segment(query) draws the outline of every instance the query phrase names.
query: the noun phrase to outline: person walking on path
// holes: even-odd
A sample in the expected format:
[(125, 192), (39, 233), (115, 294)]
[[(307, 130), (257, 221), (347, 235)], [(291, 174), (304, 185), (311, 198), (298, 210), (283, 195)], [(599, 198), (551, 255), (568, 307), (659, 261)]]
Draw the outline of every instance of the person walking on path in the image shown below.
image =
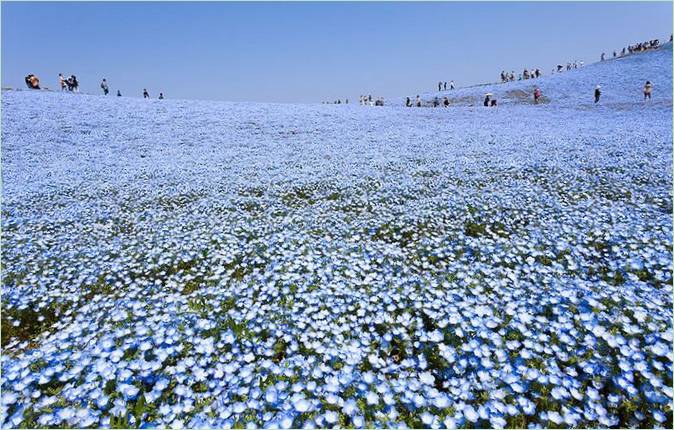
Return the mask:
[(149, 93), (148, 93), (147, 89), (144, 89), (143, 92), (143, 98), (146, 99), (146, 98), (149, 99), (150, 97)]
[(103, 91), (104, 95), (108, 96), (109, 90), (108, 84), (105, 78), (103, 78), (101, 83), (100, 85)]
[(652, 87), (652, 85), (650, 81), (646, 81), (643, 91), (644, 93), (644, 100), (649, 99), (651, 99)]
[(599, 102), (601, 94), (601, 89), (600, 85), (597, 85), (594, 91), (595, 103), (595, 104)]

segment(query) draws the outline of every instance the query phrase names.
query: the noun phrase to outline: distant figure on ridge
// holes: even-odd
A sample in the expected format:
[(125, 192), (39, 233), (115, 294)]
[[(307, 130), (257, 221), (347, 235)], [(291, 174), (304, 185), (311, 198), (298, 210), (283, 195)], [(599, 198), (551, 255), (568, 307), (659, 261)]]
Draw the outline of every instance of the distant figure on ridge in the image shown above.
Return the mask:
[(67, 85), (69, 91), (74, 92), (78, 92), (78, 88), (79, 84), (75, 75), (71, 75), (66, 81), (66, 85)]
[(444, 90), (447, 90), (447, 82), (444, 82), (443, 87)]
[(416, 98), (416, 107), (421, 107), (422, 105), (422, 103), (419, 95), (417, 95)]
[(441, 91), (442, 89), (442, 82), (438, 82), (438, 91)]
[(117, 92), (117, 97), (121, 97), (122, 95), (119, 89)]
[(32, 88), (35, 89), (40, 89), (39, 81), (38, 77), (34, 75), (29, 75), (31, 76), (30, 80)]
[(62, 74), (60, 72), (58, 76), (59, 86), (62, 92), (66, 90), (66, 80)]
[(646, 81), (643, 91), (644, 93), (644, 100), (649, 99), (651, 99), (652, 87), (652, 85), (650, 81)]
[(103, 91), (104, 95), (108, 95), (109, 91), (108, 83), (107, 82), (105, 78), (103, 78), (101, 83), (100, 85)]
[(163, 93), (160, 92), (158, 99), (160, 99), (160, 100), (164, 99)]
[(450, 81), (450, 90), (454, 90), (455, 86), (454, 88), (454, 81), (452, 81), (454, 80)]
[(444, 97), (443, 101), (443, 105), (444, 107), (448, 107), (449, 105), (449, 99), (446, 97)]
[(601, 89), (600, 85), (597, 85), (594, 92), (595, 101), (595, 105), (599, 101), (601, 94), (600, 87)]
[(150, 98), (150, 96), (147, 90), (148, 89), (144, 89), (143, 91), (143, 95), (144, 99), (146, 98)]
[(600, 59), (602, 61), (606, 60), (605, 59), (605, 53), (602, 53)]
[(411, 107), (412, 105), (411, 99), (408, 97), (406, 97), (406, 104), (405, 102), (406, 107)]

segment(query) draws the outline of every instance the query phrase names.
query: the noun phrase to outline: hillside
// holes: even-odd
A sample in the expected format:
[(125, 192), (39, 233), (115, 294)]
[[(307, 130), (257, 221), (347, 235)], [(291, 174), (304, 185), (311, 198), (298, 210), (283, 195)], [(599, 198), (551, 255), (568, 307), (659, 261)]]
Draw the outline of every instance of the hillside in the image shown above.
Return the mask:
[[(596, 85), (602, 86), (602, 105), (624, 108), (624, 104), (631, 104), (643, 99), (642, 88), (647, 79), (654, 84), (655, 103), (671, 107), (672, 99), (672, 43), (667, 43), (656, 50), (639, 53), (595, 63), (579, 69), (552, 74), (548, 71), (543, 71), (544, 75), (537, 79), (483, 85), (446, 91), (421, 94), (423, 100), (431, 100), (436, 96), (441, 97), (448, 96), (453, 106), (481, 106), (485, 93), (491, 92), (500, 104), (533, 104), (533, 92), (536, 86), (541, 89), (546, 102), (559, 107), (570, 107), (585, 108), (593, 104), (593, 91)], [(394, 103), (404, 105), (404, 98), (397, 98)], [(496, 77), (500, 71), (495, 71)]]
[[(671, 58), (670, 48), (538, 80), (551, 103), (535, 107), (504, 97), (500, 109), (455, 106), (448, 110), (346, 105), (293, 105), (138, 99), (24, 91), (2, 92), (2, 356), (0, 421), (3, 428), (87, 427), (254, 428), (372, 427), (455, 428), (601, 427), (672, 428), (672, 151)], [(598, 78), (606, 92), (601, 104), (590, 108), (591, 90)], [(645, 78), (655, 82), (654, 99), (643, 103), (639, 92)], [(491, 88), (497, 96), (531, 85), (521, 82)], [(465, 97), (478, 97), (483, 89), (456, 90)]]

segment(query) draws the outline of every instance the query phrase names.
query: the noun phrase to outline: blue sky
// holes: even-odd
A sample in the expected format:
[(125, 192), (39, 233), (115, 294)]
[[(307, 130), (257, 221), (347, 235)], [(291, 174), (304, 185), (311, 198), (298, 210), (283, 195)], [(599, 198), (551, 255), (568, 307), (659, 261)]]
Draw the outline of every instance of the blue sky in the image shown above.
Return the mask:
[(497, 80), (501, 69), (520, 71), (525, 67), (539, 67), (547, 74), (556, 63), (582, 59), (586, 64), (598, 60), (601, 51), (611, 52), (631, 43), (653, 38), (668, 39), (672, 29), (672, 3), (310, 3), (2, 3), (2, 86), (22, 87), (25, 74), (38, 74), (43, 86), (55, 88), (59, 72), (78, 75), (82, 91), (98, 93), (100, 80), (106, 76), (114, 93), (119, 88), (124, 96), (140, 97), (146, 87), (154, 98), (161, 90), (169, 98), (283, 102), (314, 102), (348, 98), (356, 101), (360, 93), (386, 97), (412, 95), (435, 88), (438, 80), (455, 80), (457, 87)]

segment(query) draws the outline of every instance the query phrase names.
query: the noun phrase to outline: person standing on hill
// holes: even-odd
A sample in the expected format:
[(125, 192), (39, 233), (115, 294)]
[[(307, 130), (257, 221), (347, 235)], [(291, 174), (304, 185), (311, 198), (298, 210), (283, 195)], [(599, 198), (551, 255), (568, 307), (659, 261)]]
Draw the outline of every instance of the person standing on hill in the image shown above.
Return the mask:
[(454, 90), (455, 86), (454, 85), (454, 81), (452, 81), (454, 80), (450, 81), (450, 90)]
[(406, 97), (406, 104), (405, 102), (406, 107), (411, 107), (412, 105), (411, 99), (408, 97)]
[(69, 90), (75, 92), (79, 92), (79, 83), (75, 75), (71, 75), (69, 79), (68, 80), (69, 83), (68, 84)]
[(163, 93), (160, 92), (158, 99), (163, 100), (164, 98)]
[(644, 100), (649, 99), (651, 99), (652, 87), (652, 85), (650, 81), (646, 81), (643, 91), (644, 93)]
[(421, 107), (422, 105), (422, 103), (419, 95), (417, 95), (416, 98), (416, 107)]
[(602, 53), (600, 59), (602, 61), (606, 60), (605, 59), (605, 53)]
[(537, 104), (538, 104), (540, 98), (542, 93), (541, 92), (540, 88), (536, 87), (534, 91), (534, 103)]
[(60, 72), (58, 76), (59, 86), (62, 92), (66, 90), (66, 81), (64, 77)]
[(444, 97), (443, 101), (443, 105), (444, 107), (448, 107), (449, 105), (449, 101), (448, 97)]
[(438, 91), (441, 91), (442, 89), (442, 82), (438, 82)]
[(143, 96), (144, 100), (145, 98), (149, 99), (150, 97), (149, 93), (148, 93), (147, 89), (144, 89), (143, 92)]
[(117, 92), (117, 97), (121, 97), (122, 95), (119, 89)]
[(595, 103), (595, 104), (599, 102), (601, 94), (601, 89), (600, 85), (597, 85), (594, 91)]
[(100, 85), (105, 95), (107, 96), (109, 92), (109, 89), (108, 84), (105, 78), (103, 78), (101, 83)]

